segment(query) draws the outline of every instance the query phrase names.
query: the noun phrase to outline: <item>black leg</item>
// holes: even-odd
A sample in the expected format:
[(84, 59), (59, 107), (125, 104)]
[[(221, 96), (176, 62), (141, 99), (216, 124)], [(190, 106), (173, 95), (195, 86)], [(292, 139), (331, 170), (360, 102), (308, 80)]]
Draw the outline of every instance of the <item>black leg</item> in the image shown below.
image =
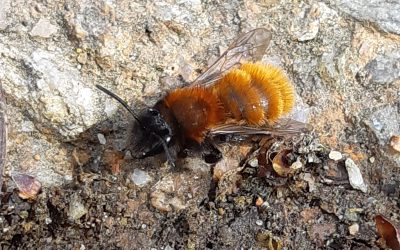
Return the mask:
[(212, 141), (206, 139), (203, 144), (204, 148), (203, 149), (203, 158), (206, 163), (213, 164), (217, 163), (222, 158), (222, 154), (218, 148), (216, 147)]

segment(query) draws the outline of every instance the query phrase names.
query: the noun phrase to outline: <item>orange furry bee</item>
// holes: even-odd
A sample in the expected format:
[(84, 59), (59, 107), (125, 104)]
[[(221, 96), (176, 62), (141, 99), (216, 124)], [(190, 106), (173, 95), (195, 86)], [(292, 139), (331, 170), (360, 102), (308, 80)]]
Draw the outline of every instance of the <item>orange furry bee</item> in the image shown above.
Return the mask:
[(282, 127), (282, 122), (277, 122), (283, 116), (289, 113), (294, 106), (295, 98), (294, 87), (280, 69), (274, 66), (258, 62), (262, 57), (271, 39), (271, 35), (266, 29), (258, 28), (239, 36), (219, 58), (219, 59), (194, 81), (187, 86), (171, 91), (153, 107), (142, 110), (138, 115), (120, 98), (108, 90), (98, 85), (97, 87), (121, 103), (132, 115), (135, 120), (133, 144), (133, 155), (137, 158), (142, 158), (160, 153), (164, 151), (169, 162), (174, 165), (177, 153), (193, 145), (198, 146), (203, 150), (206, 161), (215, 162), (221, 158), (221, 153), (214, 145), (212, 138), (219, 135), (281, 135), (300, 132), (304, 127), (302, 123), (287, 119)]

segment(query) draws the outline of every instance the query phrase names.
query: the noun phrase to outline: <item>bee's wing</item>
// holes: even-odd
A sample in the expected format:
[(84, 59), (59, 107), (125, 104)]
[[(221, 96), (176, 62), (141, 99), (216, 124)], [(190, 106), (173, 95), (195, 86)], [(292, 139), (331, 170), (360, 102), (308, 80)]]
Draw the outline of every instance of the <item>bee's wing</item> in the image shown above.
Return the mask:
[(195, 80), (189, 86), (202, 85), (206, 86), (211, 84), (215, 82), (221, 78), (225, 72), (238, 65), (243, 61), (256, 61), (261, 60), (262, 56), (264, 55), (265, 51), (268, 46), (272, 36), (270, 32), (263, 28), (257, 28), (239, 36), (219, 58), (203, 73)]
[(312, 130), (312, 126), (306, 123), (304, 123), (290, 119), (282, 119), (281, 121), (273, 126), (267, 127), (268, 126), (262, 127), (255, 127), (243, 125), (235, 124), (225, 124), (219, 125), (210, 129), (209, 134), (210, 136), (225, 135), (231, 134), (232, 135), (240, 135), (244, 136), (249, 135), (272, 135), (279, 136), (292, 135), (305, 132)]

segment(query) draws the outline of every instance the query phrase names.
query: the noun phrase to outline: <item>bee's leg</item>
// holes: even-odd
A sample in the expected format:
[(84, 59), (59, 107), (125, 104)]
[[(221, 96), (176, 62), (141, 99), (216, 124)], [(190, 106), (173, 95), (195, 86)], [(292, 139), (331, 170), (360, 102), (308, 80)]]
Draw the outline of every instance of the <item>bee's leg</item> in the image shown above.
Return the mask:
[(218, 162), (222, 158), (222, 154), (220, 151), (210, 139), (206, 139), (203, 143), (203, 158), (206, 163), (213, 164)]

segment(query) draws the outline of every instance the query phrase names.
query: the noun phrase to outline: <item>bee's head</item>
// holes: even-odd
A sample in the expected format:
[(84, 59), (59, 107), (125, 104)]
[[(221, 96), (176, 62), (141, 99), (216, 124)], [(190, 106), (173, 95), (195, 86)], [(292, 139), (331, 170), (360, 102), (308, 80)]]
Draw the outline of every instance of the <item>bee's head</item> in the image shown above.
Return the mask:
[(163, 118), (158, 110), (153, 108), (149, 108), (142, 111), (135, 122), (133, 127), (132, 132), (133, 155), (136, 158), (143, 158), (161, 153), (164, 149), (163, 143), (166, 143), (168, 145), (171, 140), (172, 136), (172, 131), (169, 125)]
[(133, 117), (135, 121), (133, 128), (133, 134), (132, 143), (134, 147), (132, 153), (135, 158), (146, 158), (144, 157), (155, 155), (164, 151), (170, 164), (174, 166), (174, 160), (173, 160), (169, 150), (168, 145), (171, 140), (172, 135), (172, 131), (169, 125), (163, 118), (157, 109), (151, 108), (145, 109), (138, 117), (135, 113), (122, 99), (110, 91), (99, 85), (95, 86), (115, 99), (129, 111)]

